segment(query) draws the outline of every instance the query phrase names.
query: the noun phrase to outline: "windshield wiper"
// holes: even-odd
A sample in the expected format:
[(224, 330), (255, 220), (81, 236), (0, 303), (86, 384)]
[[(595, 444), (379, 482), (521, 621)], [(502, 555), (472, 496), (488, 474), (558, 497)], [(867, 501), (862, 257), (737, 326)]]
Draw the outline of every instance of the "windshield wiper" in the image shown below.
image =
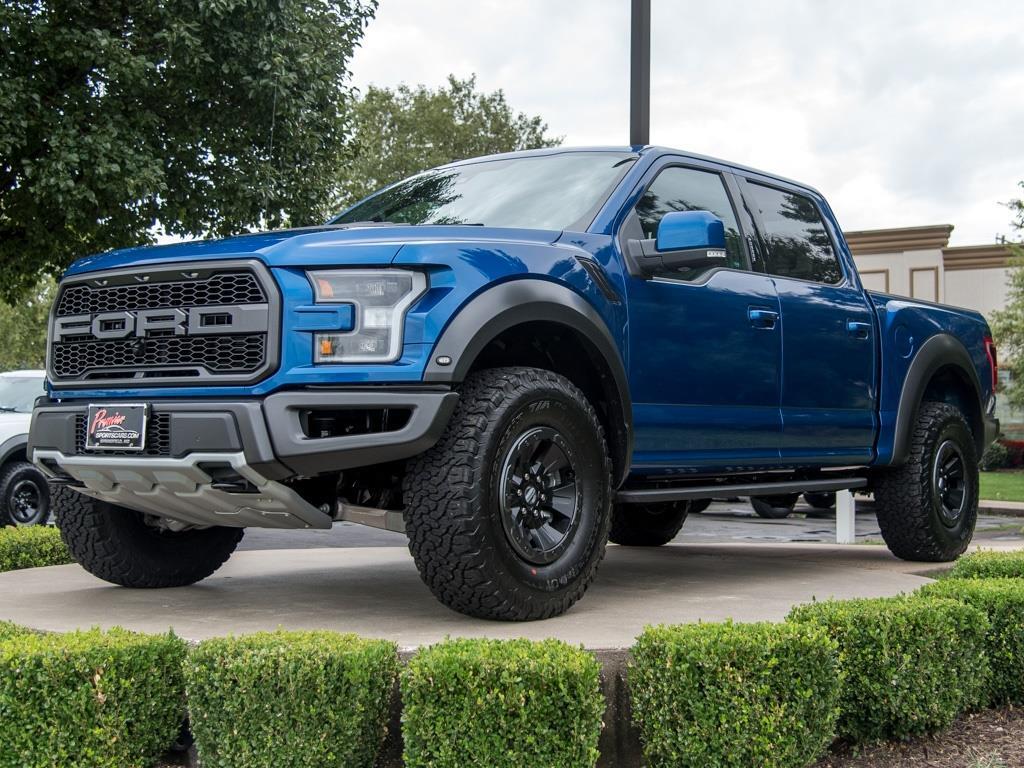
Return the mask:
[(0, 405), (0, 412), (17, 412), (17, 408), (9, 406)]

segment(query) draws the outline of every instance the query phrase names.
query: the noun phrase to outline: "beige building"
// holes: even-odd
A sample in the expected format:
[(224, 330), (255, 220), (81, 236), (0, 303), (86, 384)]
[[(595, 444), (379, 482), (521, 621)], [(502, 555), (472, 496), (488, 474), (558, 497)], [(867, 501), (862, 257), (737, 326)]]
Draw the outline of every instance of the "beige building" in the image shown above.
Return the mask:
[(1003, 307), (1006, 299), (1007, 273), (1011, 253), (1006, 245), (992, 245), (948, 247), (953, 225), (930, 226), (846, 232), (845, 236), (855, 259), (864, 285), (870, 289), (977, 310), (988, 317), (992, 311)]
[[(947, 246), (953, 225), (930, 226), (846, 232), (846, 236), (865, 288), (977, 310), (990, 319), (992, 311), (1005, 306), (1011, 253), (1008, 247), (1001, 244), (952, 247)], [(997, 413), (1002, 423), (1004, 434), (1013, 439), (1024, 439), (1024, 414), (997, 401)], [(999, 377), (1005, 382), (1009, 372), (1003, 368)]]

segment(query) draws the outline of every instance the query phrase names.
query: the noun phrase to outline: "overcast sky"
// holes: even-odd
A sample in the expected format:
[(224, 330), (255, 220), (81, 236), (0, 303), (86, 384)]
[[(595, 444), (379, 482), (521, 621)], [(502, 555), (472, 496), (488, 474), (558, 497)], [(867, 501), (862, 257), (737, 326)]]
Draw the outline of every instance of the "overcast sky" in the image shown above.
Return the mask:
[[(1023, 193), (1015, 184), (1024, 178), (1024, 0), (772, 0), (716, 0), (712, 2), (653, 0), (652, 45), (652, 142), (719, 157), (798, 179), (819, 188), (830, 201), (844, 230), (954, 223), (953, 245), (990, 243), (997, 234), (1009, 234), (1010, 212), (999, 203)], [(475, 72), (484, 90), (504, 89), (513, 108), (542, 116), (567, 145), (624, 144), (628, 139), (629, 0), (383, 0), (352, 65), (356, 85), (441, 84), (449, 72), (463, 78)]]

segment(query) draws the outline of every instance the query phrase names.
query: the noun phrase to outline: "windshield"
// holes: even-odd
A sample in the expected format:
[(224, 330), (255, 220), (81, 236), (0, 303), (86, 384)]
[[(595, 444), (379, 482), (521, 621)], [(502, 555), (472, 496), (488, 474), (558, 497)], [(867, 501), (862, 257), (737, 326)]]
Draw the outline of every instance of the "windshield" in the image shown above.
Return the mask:
[(603, 202), (635, 157), (629, 153), (595, 152), (570, 152), (485, 161), (426, 171), (396, 184), (357, 204), (330, 223), (337, 224), (374, 221), (404, 224), (457, 224), (536, 229), (564, 230), (578, 224)]
[(35, 399), (44, 393), (44, 378), (40, 376), (0, 376), (0, 412), (8, 412), (31, 413)]

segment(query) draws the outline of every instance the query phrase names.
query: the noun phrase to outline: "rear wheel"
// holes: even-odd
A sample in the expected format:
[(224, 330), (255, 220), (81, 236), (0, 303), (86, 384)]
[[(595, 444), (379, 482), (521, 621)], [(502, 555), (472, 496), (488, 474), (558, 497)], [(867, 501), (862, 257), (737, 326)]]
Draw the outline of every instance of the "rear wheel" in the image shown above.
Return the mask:
[(979, 481), (977, 453), (971, 431), (962, 413), (955, 407), (943, 402), (925, 402), (920, 407), (906, 463), (879, 475), (874, 486), (875, 507), (882, 535), (890, 550), (899, 558), (915, 561), (943, 562), (953, 560), (965, 551), (973, 536), (977, 515)]
[(64, 486), (57, 486), (54, 495), (54, 507), (62, 538), (76, 561), (92, 574), (108, 582), (131, 588), (163, 588), (190, 585), (210, 576), (229, 558), (243, 536), (244, 529), (223, 527), (174, 531), (161, 527), (141, 513), (91, 498)]
[(803, 494), (804, 500), (810, 507), (806, 514), (807, 518), (830, 518), (834, 513), (834, 509), (836, 502), (836, 496), (835, 492), (809, 492)]
[(50, 518), (50, 496), (49, 487), (42, 473), (30, 463), (21, 461), (14, 461), (4, 467), (0, 477), (0, 525), (29, 526), (43, 524)]
[(612, 522), (609, 538), (613, 543), (626, 546), (660, 546), (673, 540), (681, 529), (689, 511), (689, 502), (682, 501), (651, 504), (618, 504), (613, 507)]
[(750, 501), (753, 508), (760, 517), (767, 519), (783, 519), (792, 513), (799, 496), (798, 494), (779, 495), (758, 497), (751, 497)]
[(567, 379), (548, 370), (529, 368), (498, 368), (472, 374), (463, 385), (458, 406), (438, 444), (408, 463), (404, 486), (405, 518), (410, 550), (424, 582), (443, 605), (475, 617), (503, 620), (534, 620), (564, 613), (587, 589), (604, 554), (610, 521), (611, 466), (601, 426), (585, 395)]

